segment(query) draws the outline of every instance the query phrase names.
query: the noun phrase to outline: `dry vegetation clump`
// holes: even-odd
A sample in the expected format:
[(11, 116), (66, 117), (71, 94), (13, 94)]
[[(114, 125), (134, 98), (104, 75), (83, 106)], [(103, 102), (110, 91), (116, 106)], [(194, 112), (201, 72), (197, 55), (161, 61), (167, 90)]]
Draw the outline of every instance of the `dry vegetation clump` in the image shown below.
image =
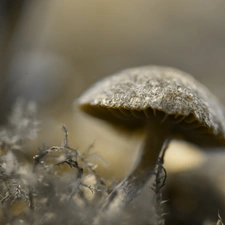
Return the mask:
[(35, 225), (52, 224), (90, 224), (99, 207), (103, 198), (107, 197), (109, 189), (104, 179), (97, 174), (95, 170), (97, 165), (88, 161), (92, 157), (97, 155), (92, 152), (93, 144), (82, 154), (77, 150), (68, 146), (68, 133), (66, 127), (63, 125), (64, 138), (61, 146), (53, 146), (48, 149), (45, 145), (39, 150), (39, 154), (34, 156), (33, 164), (29, 162), (23, 148), (26, 140), (37, 136), (38, 123), (35, 117), (36, 110), (34, 103), (26, 103), (20, 100), (15, 106), (8, 125), (1, 128), (0, 133), (0, 144), (1, 148), (0, 165), (0, 201), (1, 205), (0, 212), (0, 224), (31, 224)]

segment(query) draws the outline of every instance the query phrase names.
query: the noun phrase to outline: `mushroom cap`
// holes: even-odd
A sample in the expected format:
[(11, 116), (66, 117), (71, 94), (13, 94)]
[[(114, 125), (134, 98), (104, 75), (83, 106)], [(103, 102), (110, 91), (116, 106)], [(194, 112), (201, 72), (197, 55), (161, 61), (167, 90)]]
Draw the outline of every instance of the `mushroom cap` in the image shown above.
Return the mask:
[(81, 110), (96, 117), (109, 121), (113, 124), (119, 124), (129, 129), (138, 127), (146, 124), (146, 119), (150, 120), (156, 116), (161, 117), (162, 120), (170, 120), (175, 134), (180, 134), (190, 141), (199, 145), (208, 146), (225, 146), (225, 112), (224, 108), (213, 94), (209, 90), (190, 75), (177, 69), (159, 66), (146, 66), (135, 68), (127, 69), (108, 77), (98, 82), (85, 92), (76, 102)]

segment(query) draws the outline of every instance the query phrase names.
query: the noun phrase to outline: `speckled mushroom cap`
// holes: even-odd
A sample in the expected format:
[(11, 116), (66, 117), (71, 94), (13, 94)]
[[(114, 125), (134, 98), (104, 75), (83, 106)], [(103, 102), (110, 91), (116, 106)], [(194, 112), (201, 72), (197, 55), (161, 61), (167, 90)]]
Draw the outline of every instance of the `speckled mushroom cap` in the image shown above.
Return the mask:
[(158, 116), (165, 120), (170, 120), (176, 134), (181, 134), (187, 139), (200, 145), (211, 146), (218, 146), (225, 145), (225, 119), (224, 108), (210, 91), (204, 86), (188, 74), (177, 69), (167, 67), (153, 66), (147, 66), (145, 67), (133, 68), (121, 71), (100, 81), (94, 85), (81, 96), (77, 101), (78, 107), (87, 113), (102, 119), (107, 120), (114, 124), (116, 123), (128, 128), (141, 126), (146, 123), (146, 119), (154, 119), (154, 116)]

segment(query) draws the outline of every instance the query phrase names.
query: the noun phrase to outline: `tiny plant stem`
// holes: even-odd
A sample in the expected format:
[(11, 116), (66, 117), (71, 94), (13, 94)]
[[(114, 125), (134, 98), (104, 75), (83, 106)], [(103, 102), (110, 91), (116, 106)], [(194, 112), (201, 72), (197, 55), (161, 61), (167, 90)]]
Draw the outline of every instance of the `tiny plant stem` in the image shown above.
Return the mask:
[(164, 159), (165, 152), (168, 147), (169, 142), (169, 138), (164, 144), (159, 157), (158, 158), (156, 165), (155, 172), (155, 178), (151, 188), (153, 190), (154, 194), (153, 203), (153, 207), (155, 211), (156, 220), (156, 224), (159, 225), (163, 225), (165, 224), (165, 220), (164, 217), (166, 214), (167, 213), (163, 213), (163, 209), (162, 204), (167, 201), (162, 201), (162, 189), (165, 185), (166, 184), (167, 174), (165, 168), (163, 167)]
[(131, 174), (127, 176), (124, 180), (120, 182), (110, 194), (106, 200), (105, 204), (104, 204), (99, 216), (95, 219), (94, 224), (102, 224), (114, 219), (118, 217), (122, 212), (129, 202), (133, 200), (133, 199), (143, 187), (151, 177), (154, 173), (155, 164), (165, 141), (169, 138), (170, 132), (170, 126), (168, 122), (161, 123), (157, 117), (154, 117), (154, 120), (151, 120), (148, 125), (148, 130), (144, 146), (143, 147), (141, 156), (138, 164)]

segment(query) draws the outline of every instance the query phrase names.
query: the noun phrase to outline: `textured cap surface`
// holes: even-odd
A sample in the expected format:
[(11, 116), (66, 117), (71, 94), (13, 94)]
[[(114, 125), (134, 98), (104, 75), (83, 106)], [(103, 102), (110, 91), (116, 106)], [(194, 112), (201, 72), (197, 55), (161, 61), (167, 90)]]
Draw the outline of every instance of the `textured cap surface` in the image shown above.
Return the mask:
[[(207, 88), (201, 84), (190, 75), (174, 68), (154, 66), (146, 66), (137, 68), (127, 69), (104, 79), (97, 83), (84, 93), (78, 100), (78, 106), (84, 111), (95, 116), (112, 121), (112, 122), (117, 120), (121, 122), (124, 120), (128, 124), (133, 122), (135, 117), (139, 125), (147, 118), (151, 117), (152, 114), (170, 119), (174, 122), (175, 126), (189, 137), (194, 142), (203, 144), (205, 137), (209, 137), (225, 144), (225, 123), (224, 108)], [(190, 128), (194, 130), (194, 135), (190, 134)], [(199, 132), (204, 140), (199, 140)]]

